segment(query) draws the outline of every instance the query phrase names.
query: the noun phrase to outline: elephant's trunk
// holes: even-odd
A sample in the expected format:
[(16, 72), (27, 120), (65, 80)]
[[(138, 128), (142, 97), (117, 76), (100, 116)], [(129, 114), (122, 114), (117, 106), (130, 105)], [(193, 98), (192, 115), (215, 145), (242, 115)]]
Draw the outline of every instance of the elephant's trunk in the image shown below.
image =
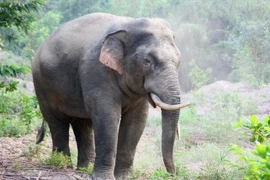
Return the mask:
[(172, 73), (166, 77), (171, 77), (167, 80), (168, 84), (162, 91), (163, 91), (158, 98), (159, 99), (160, 97), (160, 104), (159, 104), (154, 100), (154, 96), (153, 101), (158, 105), (165, 106), (166, 108), (162, 108), (162, 150), (163, 160), (166, 168), (169, 173), (175, 174), (175, 167), (174, 163), (173, 154), (174, 144), (178, 126), (179, 115), (180, 111), (179, 109), (188, 106), (180, 104), (181, 101), (180, 96), (180, 87), (177, 76)]
[(176, 133), (177, 133), (178, 124), (179, 114), (179, 110), (167, 111), (169, 110), (162, 110), (162, 150), (163, 160), (166, 168), (169, 173), (175, 174), (175, 169), (173, 157), (173, 151)]
[(177, 132), (180, 109), (189, 105), (187, 104), (180, 104), (180, 87), (178, 79), (177, 72), (172, 69), (174, 68), (166, 68), (166, 71), (155, 75), (159, 79), (156, 81), (147, 80), (145, 84), (145, 89), (149, 92), (150, 98), (150, 103), (155, 106), (156, 105), (162, 108), (162, 150), (163, 160), (166, 168), (169, 173), (175, 174), (175, 167), (173, 157), (173, 151), (176, 134)]

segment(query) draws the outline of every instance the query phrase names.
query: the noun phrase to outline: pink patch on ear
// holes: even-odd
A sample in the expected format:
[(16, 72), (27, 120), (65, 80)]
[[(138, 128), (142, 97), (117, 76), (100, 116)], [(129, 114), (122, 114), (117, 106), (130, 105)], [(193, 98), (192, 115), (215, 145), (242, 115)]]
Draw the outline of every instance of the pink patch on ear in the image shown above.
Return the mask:
[(110, 52), (106, 49), (103, 47), (102, 48), (99, 60), (101, 63), (115, 70), (120, 74), (124, 73), (123, 72), (123, 69), (121, 65), (119, 64), (120, 62), (120, 60), (115, 57), (115, 55), (111, 52)]

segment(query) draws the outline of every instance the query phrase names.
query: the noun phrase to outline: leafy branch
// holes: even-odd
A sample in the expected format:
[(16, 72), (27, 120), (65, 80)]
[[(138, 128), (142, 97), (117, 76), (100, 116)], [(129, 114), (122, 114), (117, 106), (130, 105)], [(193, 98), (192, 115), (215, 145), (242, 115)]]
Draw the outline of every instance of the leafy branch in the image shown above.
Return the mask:
[(24, 3), (19, 2), (21, 1), (8, 2), (0, 3), (0, 27), (8, 27), (15, 26), (20, 30), (24, 31), (27, 35), (29, 29), (31, 29), (31, 22), (35, 21), (36, 20), (35, 16), (30, 12), (33, 11), (37, 11), (39, 10), (39, 6), (45, 4), (44, 0), (31, 0), (31, 1)]
[[(255, 142), (254, 148), (252, 152), (252, 155), (250, 155), (242, 148), (237, 145), (232, 145), (234, 146), (230, 149), (234, 152), (240, 156), (239, 160), (244, 162), (248, 166), (247, 168), (247, 172), (245, 178), (246, 179), (251, 180), (266, 180), (270, 179), (270, 140), (269, 142), (270, 136), (270, 116), (266, 117), (263, 122), (259, 121), (258, 117), (256, 116), (251, 116), (250, 121), (246, 122), (244, 122), (242, 118), (236, 125), (236, 127), (247, 129), (251, 134), (251, 138), (248, 140), (251, 142)], [(231, 163), (231, 165), (236, 167), (240, 170), (241, 170), (245, 169), (243, 167), (237, 164), (233, 163)]]
[[(27, 74), (31, 72), (30, 68), (24, 66), (12, 65), (1, 65), (0, 63), (0, 76), (5, 77), (15, 77), (19, 75), (20, 74)], [(17, 86), (19, 82), (11, 80), (7, 82), (4, 81), (0, 82), (0, 89), (3, 88), (5, 88), (6, 92), (11, 92), (15, 90), (17, 90)]]

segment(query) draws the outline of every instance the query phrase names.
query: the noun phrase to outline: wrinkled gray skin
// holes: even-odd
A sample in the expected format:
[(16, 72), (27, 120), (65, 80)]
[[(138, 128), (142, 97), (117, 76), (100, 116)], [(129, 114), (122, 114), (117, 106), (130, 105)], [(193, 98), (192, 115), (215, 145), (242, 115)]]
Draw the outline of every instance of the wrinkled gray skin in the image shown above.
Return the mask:
[[(87, 15), (64, 24), (57, 30), (49, 36), (47, 40), (41, 45), (36, 54), (32, 69), (35, 88), (42, 114), (50, 129), (53, 145), (53, 150), (62, 152), (70, 156), (69, 141), (69, 126), (72, 126), (77, 141), (78, 153), (78, 167), (85, 167), (90, 162), (94, 162), (92, 179), (126, 179), (133, 162), (136, 147), (145, 127), (148, 111), (148, 102), (155, 105), (148, 93), (155, 93), (164, 102), (170, 104), (180, 104), (180, 89), (177, 72), (180, 62), (180, 53), (175, 44), (173, 32), (167, 22), (161, 19), (152, 19), (142, 18), (136, 19), (99, 13)], [(162, 148), (163, 158), (167, 171), (173, 174), (175, 170), (173, 158), (173, 150), (179, 114), (179, 110), (162, 110)], [(118, 124), (120, 127), (118, 132)]]

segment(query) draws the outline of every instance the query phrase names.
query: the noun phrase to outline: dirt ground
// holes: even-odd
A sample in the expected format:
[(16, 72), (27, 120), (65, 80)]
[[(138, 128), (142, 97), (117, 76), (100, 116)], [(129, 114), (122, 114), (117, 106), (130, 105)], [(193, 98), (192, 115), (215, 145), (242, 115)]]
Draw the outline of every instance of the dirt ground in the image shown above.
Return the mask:
[[(27, 150), (28, 150), (35, 146), (35, 137), (37, 133), (35, 129), (32, 134), (20, 138), (16, 138), (4, 137), (0, 138), (0, 180), (46, 180), (50, 179), (55, 180), (79, 180), (86, 179), (90, 176), (88, 174), (77, 171), (73, 168), (65, 169), (55, 169), (41, 165), (39, 158), (34, 157), (30, 161), (27, 155)], [(204, 93), (205, 99), (209, 99), (209, 105), (198, 106), (197, 113), (207, 113), (207, 111), (211, 110), (211, 100), (213, 94), (219, 92), (236, 92), (245, 98), (248, 98), (252, 100), (251, 103), (256, 101), (258, 104), (257, 115), (262, 116), (270, 115), (270, 85), (261, 88), (255, 87), (250, 86), (242, 83), (238, 83), (234, 84), (229, 82), (223, 81), (219, 81), (211, 84), (200, 89), (199, 92)], [(136, 157), (138, 154), (143, 156), (142, 147), (144, 143), (151, 143), (151, 134), (144, 133), (138, 147)], [(42, 147), (43, 148), (42, 152), (46, 152), (48, 155), (51, 150), (51, 141), (49, 137), (46, 137), (44, 144)], [(183, 94), (183, 102), (193, 101), (191, 94)], [(76, 148), (76, 144), (73, 136), (70, 136), (70, 146)], [(157, 114), (160, 112), (157, 110), (151, 110), (149, 114)], [(30, 91), (32, 91), (30, 82), (29, 85)]]

